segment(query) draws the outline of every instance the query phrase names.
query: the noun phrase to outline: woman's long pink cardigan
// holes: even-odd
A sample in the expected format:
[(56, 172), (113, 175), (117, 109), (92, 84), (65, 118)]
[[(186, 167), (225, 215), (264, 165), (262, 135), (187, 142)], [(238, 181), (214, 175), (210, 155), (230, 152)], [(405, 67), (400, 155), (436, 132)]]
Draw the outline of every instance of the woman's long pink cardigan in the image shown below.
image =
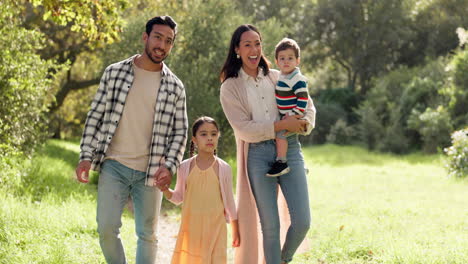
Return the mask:
[[(240, 247), (235, 250), (234, 264), (258, 264), (265, 263), (262, 243), (261, 228), (256, 205), (247, 174), (247, 158), (249, 142), (258, 142), (275, 138), (274, 126), (273, 122), (260, 123), (252, 121), (252, 115), (247, 96), (246, 86), (241, 78), (229, 78), (221, 86), (220, 98), (223, 110), (234, 132), (236, 138), (237, 152), (237, 185), (236, 190), (239, 226), (241, 243)], [(279, 191), (278, 204), (279, 204), (281, 227), (281, 239), (283, 243), (288, 228), (290, 224), (289, 214), (286, 203), (281, 191)], [(308, 107), (306, 111), (305, 119), (309, 121), (308, 131), (304, 134), (309, 134), (315, 125), (315, 108), (311, 99), (309, 97)], [(273, 84), (275, 84), (279, 76), (279, 72), (275, 70), (270, 70), (269, 77)], [(307, 248), (307, 243), (303, 243), (301, 249)], [(272, 92), (273, 94), (275, 85), (272, 85)]]

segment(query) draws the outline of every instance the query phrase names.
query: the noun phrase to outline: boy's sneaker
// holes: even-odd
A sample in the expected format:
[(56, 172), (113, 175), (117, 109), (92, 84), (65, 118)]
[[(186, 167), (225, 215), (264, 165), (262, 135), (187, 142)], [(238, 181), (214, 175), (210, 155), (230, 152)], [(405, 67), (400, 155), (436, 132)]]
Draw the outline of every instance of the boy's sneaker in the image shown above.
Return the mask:
[(277, 177), (287, 173), (290, 171), (290, 168), (289, 168), (287, 163), (285, 162), (276, 161), (271, 168), (267, 173), (266, 176), (271, 177)]

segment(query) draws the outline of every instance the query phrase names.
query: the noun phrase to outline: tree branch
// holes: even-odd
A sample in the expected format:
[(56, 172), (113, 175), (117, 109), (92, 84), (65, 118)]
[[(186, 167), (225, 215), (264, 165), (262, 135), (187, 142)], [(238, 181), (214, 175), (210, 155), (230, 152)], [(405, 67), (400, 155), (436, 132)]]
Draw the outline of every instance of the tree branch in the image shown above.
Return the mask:
[(56, 95), (56, 102), (49, 108), (50, 112), (54, 112), (60, 108), (64, 101), (68, 93), (73, 90), (78, 90), (87, 88), (93, 85), (95, 85), (99, 84), (100, 78), (95, 78), (95, 79), (79, 81), (75, 80), (71, 80), (66, 82), (60, 89)]

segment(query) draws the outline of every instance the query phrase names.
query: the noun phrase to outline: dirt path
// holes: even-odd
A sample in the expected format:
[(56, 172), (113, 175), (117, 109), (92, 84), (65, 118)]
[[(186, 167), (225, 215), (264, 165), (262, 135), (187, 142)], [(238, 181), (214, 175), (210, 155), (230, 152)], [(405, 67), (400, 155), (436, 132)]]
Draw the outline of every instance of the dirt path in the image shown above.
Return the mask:
[(157, 259), (156, 264), (167, 264), (171, 263), (171, 259), (172, 255), (175, 245), (179, 227), (179, 223), (175, 217), (165, 215), (161, 214), (159, 218), (158, 229), (158, 246)]

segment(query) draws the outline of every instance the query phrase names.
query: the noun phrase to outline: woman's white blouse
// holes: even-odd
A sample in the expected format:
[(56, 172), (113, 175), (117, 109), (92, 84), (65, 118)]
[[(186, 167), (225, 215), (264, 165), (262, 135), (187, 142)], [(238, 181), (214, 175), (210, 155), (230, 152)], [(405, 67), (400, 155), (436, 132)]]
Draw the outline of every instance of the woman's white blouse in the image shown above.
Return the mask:
[(245, 82), (245, 86), (247, 91), (248, 99), (249, 104), (252, 110), (252, 120), (256, 122), (275, 121), (279, 119), (279, 113), (277, 107), (275, 96), (275, 86), (272, 81), (269, 77), (264, 75), (262, 70), (260, 68), (256, 79), (249, 75), (241, 68), (239, 72), (239, 77)]

